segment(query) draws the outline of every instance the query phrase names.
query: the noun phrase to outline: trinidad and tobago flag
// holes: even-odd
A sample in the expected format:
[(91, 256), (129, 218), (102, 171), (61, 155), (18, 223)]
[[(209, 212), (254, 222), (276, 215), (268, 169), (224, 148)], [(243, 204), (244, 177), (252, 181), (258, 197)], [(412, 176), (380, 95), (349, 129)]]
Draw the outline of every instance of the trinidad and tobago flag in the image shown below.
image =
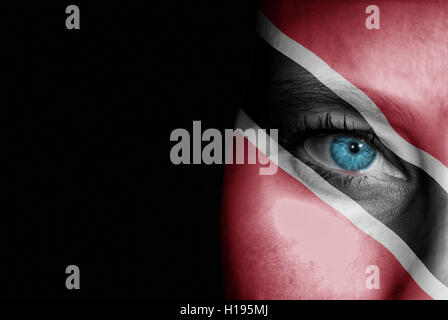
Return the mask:
[[(228, 297), (239, 299), (448, 299), (448, 39), (448, 1), (405, 1), (317, 0), (311, 1), (261, 0), (257, 30), (257, 49), (248, 101), (239, 113), (235, 128), (278, 128), (278, 158), (274, 160), (253, 137), (245, 137), (279, 168), (274, 175), (259, 175), (259, 165), (227, 165), (223, 197), (222, 231), (225, 280)], [(374, 3), (378, 10), (378, 28), (366, 28), (366, 8)]]

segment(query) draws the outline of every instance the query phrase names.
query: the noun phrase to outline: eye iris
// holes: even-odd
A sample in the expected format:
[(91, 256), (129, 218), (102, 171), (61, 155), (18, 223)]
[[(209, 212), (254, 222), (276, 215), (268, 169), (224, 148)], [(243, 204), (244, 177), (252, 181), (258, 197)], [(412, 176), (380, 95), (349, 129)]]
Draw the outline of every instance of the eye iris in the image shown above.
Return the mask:
[(336, 137), (331, 141), (330, 148), (330, 153), (333, 160), (338, 166), (345, 170), (355, 171), (359, 171), (368, 168), (375, 158), (376, 156), (376, 151), (373, 149), (366, 143), (362, 140), (349, 137)]

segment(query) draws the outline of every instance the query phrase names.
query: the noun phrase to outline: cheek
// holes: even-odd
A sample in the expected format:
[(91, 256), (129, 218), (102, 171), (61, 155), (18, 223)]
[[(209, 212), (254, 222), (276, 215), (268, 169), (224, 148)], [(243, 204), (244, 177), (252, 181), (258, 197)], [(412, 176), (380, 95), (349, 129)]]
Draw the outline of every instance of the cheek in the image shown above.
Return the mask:
[[(222, 228), (222, 242), (226, 292), (229, 298), (240, 299), (359, 299), (428, 298), (417, 287), (394, 257), (380, 244), (358, 229), (343, 216), (318, 198), (302, 184), (280, 169), (273, 176), (260, 176), (258, 165), (233, 165), (226, 167), (226, 172), (223, 195)], [(366, 268), (371, 265), (379, 266), (380, 273), (380, 290), (369, 290), (366, 285)]]

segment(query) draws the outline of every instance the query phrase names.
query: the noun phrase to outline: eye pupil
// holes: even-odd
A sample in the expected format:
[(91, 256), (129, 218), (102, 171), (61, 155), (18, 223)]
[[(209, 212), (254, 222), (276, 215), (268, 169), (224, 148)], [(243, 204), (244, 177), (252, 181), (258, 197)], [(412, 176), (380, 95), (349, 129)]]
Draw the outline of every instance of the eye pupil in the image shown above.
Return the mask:
[(339, 136), (333, 139), (330, 144), (330, 153), (333, 160), (339, 167), (345, 170), (354, 171), (360, 171), (368, 168), (372, 163), (376, 156), (376, 151), (367, 144), (362, 140), (350, 137)]
[(356, 142), (352, 142), (351, 144), (350, 142), (349, 148), (351, 152), (356, 154), (357, 153), (361, 150), (359, 149), (363, 147), (362, 146), (361, 144)]

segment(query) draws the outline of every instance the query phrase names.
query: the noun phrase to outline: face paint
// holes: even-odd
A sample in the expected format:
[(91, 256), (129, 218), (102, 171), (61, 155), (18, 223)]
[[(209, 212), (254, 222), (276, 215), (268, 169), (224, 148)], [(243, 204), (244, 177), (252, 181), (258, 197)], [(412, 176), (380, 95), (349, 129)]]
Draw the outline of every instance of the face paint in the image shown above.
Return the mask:
[[(262, 1), (259, 48), (254, 80), (245, 110), (255, 126), (279, 128), (279, 143), (284, 151), (278, 162), (280, 169), (273, 177), (259, 177), (255, 168), (244, 166), (227, 166), (224, 186), (222, 222), (223, 230), (223, 255), (226, 273), (226, 285), (229, 297), (247, 299), (417, 299), (446, 298), (448, 290), (448, 249), (446, 171), (448, 143), (445, 124), (448, 119), (447, 106), (446, 47), (448, 27), (442, 18), (447, 15), (448, 5), (433, 0), (425, 4), (381, 1), (377, 4), (381, 11), (381, 30), (365, 29), (363, 4), (356, 1), (312, 1)], [(385, 159), (375, 174), (352, 167), (341, 168), (328, 149), (336, 137), (344, 137), (352, 141), (366, 141), (377, 156)], [(379, 270), (379, 287), (368, 286), (370, 274), (365, 270)]]

